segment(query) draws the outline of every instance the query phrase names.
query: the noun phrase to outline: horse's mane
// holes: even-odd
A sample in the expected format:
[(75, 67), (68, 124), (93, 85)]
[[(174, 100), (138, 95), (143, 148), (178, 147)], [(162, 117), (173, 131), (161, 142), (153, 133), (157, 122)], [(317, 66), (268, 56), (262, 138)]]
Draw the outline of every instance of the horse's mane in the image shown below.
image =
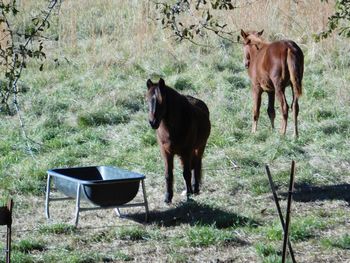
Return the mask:
[(176, 90), (166, 85), (165, 85), (163, 90), (165, 94), (166, 97), (172, 99), (176, 97), (177, 98), (185, 97)]

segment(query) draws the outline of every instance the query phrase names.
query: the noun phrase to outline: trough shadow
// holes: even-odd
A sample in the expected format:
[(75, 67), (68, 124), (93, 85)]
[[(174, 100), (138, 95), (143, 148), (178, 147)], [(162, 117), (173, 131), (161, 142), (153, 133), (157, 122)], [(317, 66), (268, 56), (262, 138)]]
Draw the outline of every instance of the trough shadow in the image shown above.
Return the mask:
[[(169, 227), (183, 224), (208, 226), (209, 225), (214, 225), (220, 229), (232, 227), (245, 227), (243, 226), (257, 227), (259, 223), (247, 217), (242, 216), (213, 207), (193, 201), (180, 203), (178, 206), (163, 210), (156, 210), (150, 211), (148, 223), (151, 224), (155, 224), (159, 226)], [(144, 223), (144, 213), (139, 213), (135, 214), (130, 214), (126, 217), (141, 223)]]
[[(325, 186), (314, 186), (307, 184), (295, 184), (295, 190), (293, 194), (293, 200), (300, 202), (307, 202), (329, 200), (342, 200), (347, 201), (350, 205), (350, 184), (329, 185)], [(281, 193), (282, 196), (287, 197), (287, 193)]]

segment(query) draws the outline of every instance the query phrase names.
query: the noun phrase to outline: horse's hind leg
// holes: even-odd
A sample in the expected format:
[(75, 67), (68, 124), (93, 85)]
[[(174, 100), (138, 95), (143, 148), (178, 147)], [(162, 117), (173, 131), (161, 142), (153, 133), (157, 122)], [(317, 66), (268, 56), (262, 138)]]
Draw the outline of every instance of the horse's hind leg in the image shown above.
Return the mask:
[(193, 176), (193, 184), (192, 182), (193, 192), (195, 194), (199, 194), (200, 189), (199, 189), (201, 181), (201, 177), (202, 161), (202, 156), (204, 149), (202, 150), (196, 150), (196, 152), (193, 158), (193, 167), (194, 171)]
[(274, 128), (275, 111), (274, 105), (275, 101), (275, 93), (273, 90), (272, 92), (268, 92), (268, 107), (267, 112), (270, 119), (271, 125), (273, 130)]
[(196, 163), (194, 169), (194, 180), (192, 186), (193, 186), (193, 190), (194, 194), (199, 194), (200, 189), (199, 188), (201, 181), (201, 172), (202, 162), (201, 158), (196, 158)]
[(285, 96), (284, 92), (281, 88), (277, 88), (279, 89), (276, 89), (277, 95), (277, 97), (280, 102), (282, 115), (281, 132), (284, 136), (285, 135), (287, 126), (288, 112), (288, 105)]
[(191, 169), (192, 161), (191, 154), (186, 155), (182, 156), (181, 157), (181, 161), (183, 168), (183, 174), (184, 180), (185, 180), (187, 197), (191, 194), (193, 193), (191, 183)]
[(298, 126), (297, 119), (299, 111), (299, 109), (298, 98), (294, 98), (293, 101), (293, 106), (292, 104), (293, 110), (294, 127), (294, 137), (298, 138)]
[(257, 123), (259, 118), (261, 102), (261, 98), (262, 92), (260, 88), (261, 87), (253, 87), (253, 118), (252, 133), (255, 133), (257, 129)]

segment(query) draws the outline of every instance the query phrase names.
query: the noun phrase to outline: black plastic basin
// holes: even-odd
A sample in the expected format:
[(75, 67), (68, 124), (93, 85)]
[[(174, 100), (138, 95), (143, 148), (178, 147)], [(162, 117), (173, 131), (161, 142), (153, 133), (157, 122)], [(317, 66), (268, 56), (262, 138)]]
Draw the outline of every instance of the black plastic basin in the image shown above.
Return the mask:
[(94, 166), (90, 167), (85, 167), (67, 168), (53, 169), (48, 171), (48, 174), (54, 177), (54, 182), (57, 189), (69, 197), (75, 198), (77, 195), (77, 189), (79, 183), (81, 186), (80, 194), (82, 198), (96, 205), (103, 207), (109, 207), (122, 205), (131, 201), (137, 194), (139, 189), (140, 181), (144, 179), (144, 175), (113, 167), (107, 166)]

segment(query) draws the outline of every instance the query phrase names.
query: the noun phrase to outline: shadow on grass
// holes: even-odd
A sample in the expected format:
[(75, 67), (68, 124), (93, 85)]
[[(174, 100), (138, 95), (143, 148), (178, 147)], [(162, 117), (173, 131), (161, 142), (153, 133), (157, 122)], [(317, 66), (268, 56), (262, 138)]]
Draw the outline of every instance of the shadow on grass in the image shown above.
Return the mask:
[[(192, 200), (188, 202), (181, 203), (177, 206), (163, 211), (150, 211), (148, 223), (153, 224), (160, 226), (169, 227), (184, 224), (208, 226), (209, 225), (214, 225), (220, 229), (232, 227), (257, 227), (259, 223), (247, 217), (242, 216), (203, 204), (198, 203)], [(127, 217), (138, 222), (143, 223), (144, 221), (144, 214), (129, 214)]]
[[(325, 186), (314, 186), (307, 184), (295, 184), (295, 190), (293, 196), (293, 200), (300, 202), (310, 202), (320, 200), (318, 201), (329, 200), (342, 200), (347, 201), (350, 205), (350, 184), (329, 185)], [(287, 196), (287, 193), (280, 194), (285, 197)]]

